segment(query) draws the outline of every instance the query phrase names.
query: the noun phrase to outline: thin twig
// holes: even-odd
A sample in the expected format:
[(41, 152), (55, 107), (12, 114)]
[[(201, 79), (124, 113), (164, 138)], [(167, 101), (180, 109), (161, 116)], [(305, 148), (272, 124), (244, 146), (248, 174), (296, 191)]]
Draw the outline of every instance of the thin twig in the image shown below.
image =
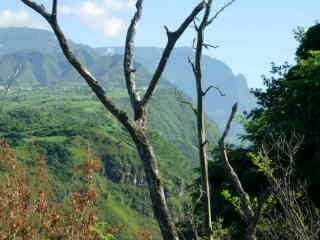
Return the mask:
[(236, 0), (231, 0), (231, 1), (227, 3), (217, 11), (213, 17), (211, 17), (207, 24), (209, 25), (212, 24), (213, 21), (217, 19), (224, 10), (232, 5)]

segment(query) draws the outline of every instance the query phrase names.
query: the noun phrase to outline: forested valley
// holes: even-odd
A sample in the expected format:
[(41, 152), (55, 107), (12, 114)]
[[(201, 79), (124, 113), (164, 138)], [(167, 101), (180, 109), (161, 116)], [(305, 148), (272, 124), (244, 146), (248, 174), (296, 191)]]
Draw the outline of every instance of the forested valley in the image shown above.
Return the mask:
[[(143, 0), (134, 1), (134, 13), (128, 26), (124, 47), (92, 47), (68, 39), (59, 23), (60, 1), (50, 1), (49, 8), (32, 0), (20, 0), (24, 7), (33, 11), (48, 23), (50, 30), (22, 27), (0, 27), (0, 240), (161, 240), (315, 240), (320, 239), (320, 43), (320, 24), (316, 23), (308, 28), (297, 27), (292, 36), (299, 45), (293, 54), (296, 63), (271, 63), (270, 73), (263, 73), (263, 88), (250, 89), (244, 76), (233, 72), (227, 64), (206, 54), (217, 47), (208, 43), (207, 33), (218, 18), (234, 4), (233, 0), (214, 11), (214, 0), (200, 1), (173, 30), (168, 27), (156, 37), (163, 37), (166, 42), (164, 48), (136, 47), (136, 35), (145, 10)], [(177, 42), (190, 28), (192, 33), (192, 47), (178, 47)]]

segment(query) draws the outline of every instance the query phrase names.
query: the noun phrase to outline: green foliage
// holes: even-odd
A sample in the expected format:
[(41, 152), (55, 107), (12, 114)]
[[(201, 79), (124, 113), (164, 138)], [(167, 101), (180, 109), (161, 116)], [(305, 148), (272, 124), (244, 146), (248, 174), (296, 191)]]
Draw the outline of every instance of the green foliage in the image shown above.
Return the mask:
[[(53, 179), (56, 183), (56, 193), (61, 198), (73, 189), (81, 190), (81, 176), (75, 171), (75, 167), (87, 159), (87, 153), (89, 148), (93, 155), (102, 160), (104, 165), (104, 176), (95, 176), (98, 190), (102, 197), (98, 205), (100, 217), (111, 226), (118, 226), (125, 229), (119, 234), (119, 239), (132, 239), (135, 233), (142, 231), (142, 228), (152, 232), (154, 236), (159, 236), (159, 231), (154, 220), (151, 220), (152, 212), (143, 168), (134, 144), (126, 132), (109, 113), (104, 110), (98, 101), (94, 99), (87, 88), (51, 88), (26, 91), (15, 89), (6, 97), (3, 112), (0, 116), (0, 137), (6, 138), (12, 145), (20, 161), (33, 172), (34, 164), (31, 160), (35, 155), (40, 154), (46, 156), (46, 163)], [(150, 106), (150, 135), (158, 157), (161, 172), (164, 177), (167, 195), (169, 199), (169, 206), (175, 214), (182, 214), (182, 205), (187, 199), (181, 195), (195, 176), (192, 171), (192, 156), (196, 156), (194, 147), (196, 143), (195, 131), (189, 131), (195, 127), (194, 116), (190, 109), (180, 104), (174, 97), (173, 90), (160, 88)], [(115, 89), (110, 93), (120, 107), (128, 108), (128, 100), (124, 91)], [(213, 140), (216, 135), (216, 128), (211, 124), (210, 128)]]
[(114, 240), (116, 239), (114, 235), (112, 233), (106, 232), (106, 229), (108, 229), (108, 224), (106, 223), (100, 223), (98, 224), (90, 227), (90, 231), (94, 232), (95, 233), (99, 236), (100, 239), (105, 240)]
[[(266, 91), (256, 91), (255, 93), (262, 107), (252, 112), (251, 119), (247, 125), (247, 130), (248, 134), (246, 138), (255, 143), (258, 147), (263, 144), (272, 147), (275, 141), (280, 138), (290, 139), (295, 137), (302, 138), (302, 145), (296, 156), (297, 172), (296, 176), (303, 180), (309, 182), (311, 192), (319, 187), (320, 181), (317, 170), (320, 166), (320, 153), (318, 148), (320, 141), (320, 109), (318, 105), (320, 98), (320, 51), (309, 51), (309, 57), (305, 59), (301, 59), (296, 66), (289, 68), (284, 74), (280, 73), (278, 78), (271, 78), (268, 82)], [(313, 194), (314, 199), (319, 203), (319, 198)], [(278, 74), (281, 68), (276, 68)], [(277, 153), (270, 153), (272, 157)], [(259, 166), (263, 168), (267, 166)]]
[(251, 152), (247, 154), (249, 155), (248, 156), (251, 160), (253, 164), (257, 167), (257, 171), (260, 172), (266, 176), (269, 177), (273, 178), (274, 173), (274, 169), (272, 165), (272, 160), (265, 156), (260, 152), (259, 153)]
[(320, 50), (320, 43), (319, 45), (320, 39), (320, 24), (316, 24), (308, 29), (305, 33), (301, 34), (301, 30), (300, 32), (300, 36), (299, 41), (300, 39), (301, 44), (298, 49), (296, 53), (297, 57), (301, 59), (307, 59), (310, 55), (310, 51), (315, 50)]
[[(306, 183), (308, 194), (318, 207), (320, 206), (320, 199), (317, 193), (320, 186), (319, 170), (320, 166), (320, 110), (319, 106), (320, 98), (320, 25), (316, 24), (306, 32), (299, 28), (296, 36), (301, 44), (297, 52), (297, 63), (294, 67), (286, 63), (282, 66), (272, 65), (271, 78), (263, 77), (266, 89), (253, 91), (259, 104), (256, 109), (251, 112), (244, 123), (247, 131), (243, 139), (250, 142), (250, 145), (243, 147), (228, 146), (228, 153), (231, 164), (238, 175), (243, 187), (250, 197), (254, 211), (261, 210), (261, 220), (258, 226), (261, 235), (271, 229), (278, 230), (284, 226), (276, 226), (274, 219), (282, 215), (279, 201), (274, 192), (270, 192), (271, 183), (288, 174), (292, 174), (289, 187), (298, 186), (300, 182)], [(224, 165), (219, 159), (218, 153), (214, 151), (213, 156), (214, 161), (209, 164), (211, 182), (213, 186), (212, 200), (213, 204), (213, 215), (223, 219), (222, 226), (229, 229), (232, 239), (244, 239), (246, 222), (241, 218), (241, 204), (238, 195), (224, 170)], [(293, 192), (293, 197), (298, 204), (304, 196), (300, 190)], [(282, 172), (287, 169), (289, 161), (295, 159), (293, 173)], [(284, 183), (277, 181), (278, 186), (282, 187)], [(296, 142), (302, 143), (297, 149)], [(200, 193), (195, 193), (196, 199)], [(287, 222), (284, 217), (283, 223)], [(275, 225), (270, 224), (272, 221)]]
[(235, 196), (232, 195), (228, 189), (223, 189), (221, 192), (222, 197), (233, 206), (236, 211), (241, 212), (241, 202), (239, 197)]

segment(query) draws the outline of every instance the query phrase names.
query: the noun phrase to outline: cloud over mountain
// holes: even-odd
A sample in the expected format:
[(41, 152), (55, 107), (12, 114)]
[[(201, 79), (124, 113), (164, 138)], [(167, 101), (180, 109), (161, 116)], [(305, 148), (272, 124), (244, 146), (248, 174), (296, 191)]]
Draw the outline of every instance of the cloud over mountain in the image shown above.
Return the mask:
[(61, 11), (63, 15), (77, 17), (83, 23), (89, 27), (104, 34), (105, 36), (110, 37), (116, 37), (120, 35), (124, 31), (125, 27), (125, 20), (117, 15), (131, 9), (134, 5), (134, 1), (122, 0), (105, 0), (101, 2), (90, 1), (88, 0), (83, 2), (68, 5), (66, 4), (61, 6)]
[(37, 21), (36, 22), (30, 13), (29, 15), (29, 12), (23, 10), (15, 12), (11, 10), (8, 9), (1, 12), (0, 13), (0, 27), (24, 27), (43, 28), (41, 29), (46, 28), (42, 24)]

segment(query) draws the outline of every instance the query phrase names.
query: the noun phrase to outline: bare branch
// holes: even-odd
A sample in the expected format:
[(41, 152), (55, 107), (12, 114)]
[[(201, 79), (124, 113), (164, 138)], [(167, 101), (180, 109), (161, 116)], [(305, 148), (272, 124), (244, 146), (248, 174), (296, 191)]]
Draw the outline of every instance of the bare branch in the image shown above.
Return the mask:
[(137, 24), (141, 17), (143, 8), (143, 0), (137, 0), (136, 5), (136, 11), (127, 32), (125, 48), (124, 61), (123, 65), (124, 67), (124, 72), (126, 83), (127, 88), (131, 104), (134, 110), (136, 110), (139, 100), (140, 102), (140, 98), (139, 94), (136, 89), (136, 85), (134, 79), (134, 73), (135, 71), (133, 66), (134, 38), (135, 40), (136, 30)]
[(188, 61), (190, 64), (192, 68), (194, 74), (197, 75), (197, 70), (195, 64), (189, 56)]
[(172, 31), (170, 31), (169, 27), (165, 25), (164, 28), (168, 37), (170, 35), (172, 34)]
[(232, 108), (232, 111), (230, 115), (227, 123), (221, 138), (219, 142), (221, 144), (219, 145), (225, 146), (226, 144), (226, 139), (228, 135), (231, 128), (231, 125), (234, 118), (238, 110), (238, 103), (235, 103)]
[[(93, 76), (81, 63), (76, 57), (73, 53), (63, 32), (57, 22), (55, 17), (47, 12), (43, 6), (38, 4), (33, 1), (29, 0), (20, 0), (25, 4), (44, 17), (50, 25), (56, 36), (59, 42), (61, 48), (65, 56), (70, 63), (85, 80), (89, 86), (107, 110), (111, 112), (128, 130), (132, 130), (133, 126), (126, 113), (118, 109), (110, 98), (106, 96), (106, 93), (102, 86), (100, 86), (97, 80)], [(57, 1), (54, 1), (53, 9), (55, 13)]]
[(146, 105), (147, 104), (154, 93), (160, 79), (164, 71), (168, 61), (174, 48), (176, 43), (188, 27), (194, 20), (198, 14), (202, 11), (205, 5), (205, 1), (202, 1), (201, 3), (196, 6), (192, 12), (185, 20), (176, 31), (172, 32), (167, 28), (167, 32), (168, 40), (167, 44), (164, 50), (155, 72), (152, 78), (149, 86), (144, 96), (142, 101), (142, 105)]
[(126, 55), (124, 63), (126, 69), (128, 90), (134, 106), (135, 114), (140, 117), (135, 117), (135, 121), (129, 120), (127, 114), (117, 108), (111, 99), (107, 97), (104, 89), (100, 86), (98, 82), (93, 76), (81, 63), (76, 57), (72, 51), (65, 36), (58, 23), (56, 15), (57, 13), (57, 1), (53, 1), (52, 13), (48, 13), (42, 5), (37, 4), (31, 0), (20, 0), (25, 4), (37, 12), (45, 18), (50, 25), (58, 40), (63, 53), (67, 59), (74, 68), (82, 76), (104, 106), (110, 112), (124, 125), (134, 142), (143, 164), (149, 188), (150, 196), (155, 217), (159, 224), (160, 229), (165, 240), (179, 239), (174, 223), (171, 219), (166, 200), (165, 192), (157, 164), (157, 159), (152, 145), (147, 133), (147, 116), (146, 105), (152, 96), (166, 66), (168, 60), (177, 41), (205, 6), (205, 0), (197, 6), (176, 31), (172, 32), (167, 28), (168, 41), (153, 77), (142, 101), (135, 94), (135, 88), (132, 76), (134, 69), (132, 69), (133, 61), (133, 44), (135, 33), (136, 24), (140, 18), (142, 10), (142, 0), (137, 0), (137, 11), (131, 23), (131, 27), (128, 31), (126, 51)]
[(193, 22), (193, 26), (196, 31), (200, 30), (199, 29), (199, 27), (197, 25), (196, 18)]
[(196, 109), (191, 101), (186, 101), (185, 100), (181, 101), (182, 104), (186, 104), (186, 105), (190, 106), (191, 110), (197, 115), (197, 109)]
[(212, 85), (210, 86), (203, 92), (203, 96), (206, 96), (208, 93), (212, 88), (216, 89), (221, 96), (226, 96), (226, 95), (219, 87)]
[(211, 17), (207, 24), (210, 25), (213, 21), (219, 17), (224, 10), (233, 4), (236, 0), (231, 0), (231, 1), (227, 3), (217, 11), (213, 17)]
[(196, 116), (197, 114), (197, 110), (194, 106), (192, 102), (193, 101), (190, 101), (184, 98), (180, 92), (176, 89), (175, 90), (175, 94), (177, 101), (181, 103), (182, 104), (188, 105), (195, 114)]
[(237, 103), (232, 107), (232, 111), (229, 118), (221, 138), (219, 142), (221, 158), (223, 160), (226, 172), (229, 177), (231, 181), (233, 186), (237, 192), (240, 198), (243, 212), (244, 212), (246, 219), (246, 221), (250, 224), (252, 224), (254, 220), (255, 221), (256, 221), (255, 216), (255, 214), (252, 208), (252, 206), (249, 195), (247, 193), (244, 189), (240, 180), (237, 174), (231, 165), (229, 161), (226, 145), (226, 139), (231, 127), (231, 124), (237, 112), (238, 108), (238, 104)]
[(44, 6), (36, 3), (34, 1), (28, 0), (21, 0), (24, 4), (33, 9), (33, 10), (37, 12), (44, 17), (48, 22), (51, 17), (51, 14), (47, 12)]
[(214, 45), (206, 43), (203, 43), (203, 45), (206, 49), (213, 48), (215, 49), (219, 47), (218, 45)]

